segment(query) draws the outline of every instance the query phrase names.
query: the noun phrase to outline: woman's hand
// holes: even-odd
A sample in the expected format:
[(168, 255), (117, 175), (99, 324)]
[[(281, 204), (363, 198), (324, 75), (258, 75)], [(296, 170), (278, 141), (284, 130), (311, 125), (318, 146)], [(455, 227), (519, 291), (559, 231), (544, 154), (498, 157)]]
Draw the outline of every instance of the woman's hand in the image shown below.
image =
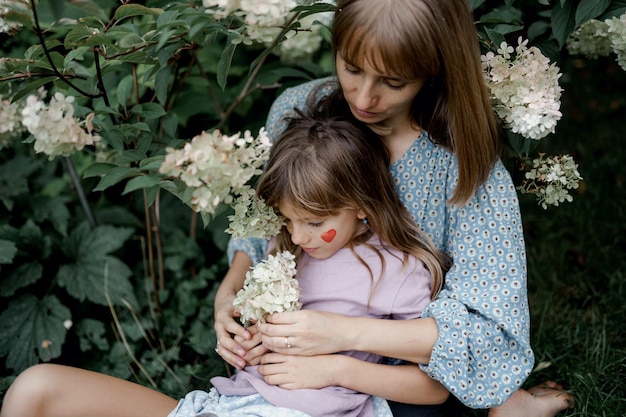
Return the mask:
[(267, 353), (262, 359), (258, 370), (264, 377), (265, 382), (271, 385), (276, 385), (282, 388), (289, 389), (318, 389), (332, 385), (336, 385), (333, 372), (337, 368), (334, 363), (337, 355), (322, 355), (309, 357), (288, 355), (284, 355), (277, 353)]
[(353, 349), (350, 336), (356, 333), (349, 330), (350, 318), (339, 314), (309, 310), (302, 311), (278, 313), (267, 316), (267, 322), (258, 325), (261, 332), (263, 345), (271, 351), (290, 355), (311, 356), (333, 353)]
[(369, 352), (383, 356), (393, 357), (420, 364), (427, 364), (438, 336), (438, 326), (433, 318), (424, 318), (408, 320), (394, 320), (344, 316), (339, 314), (310, 310), (280, 313), (268, 316), (266, 323), (259, 324), (263, 345), (271, 351), (288, 355), (313, 356), (353, 350)]

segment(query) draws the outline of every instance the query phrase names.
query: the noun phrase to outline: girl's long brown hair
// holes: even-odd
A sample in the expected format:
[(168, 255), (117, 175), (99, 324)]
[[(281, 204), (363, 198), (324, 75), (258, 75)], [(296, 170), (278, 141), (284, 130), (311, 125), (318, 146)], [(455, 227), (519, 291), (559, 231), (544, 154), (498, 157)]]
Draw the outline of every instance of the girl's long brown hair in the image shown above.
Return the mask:
[[(410, 254), (423, 261), (433, 278), (432, 297), (436, 295), (441, 287), (446, 267), (444, 258), (427, 237), (416, 225), (397, 195), (388, 169), (389, 157), (383, 144), (371, 130), (355, 124), (346, 118), (313, 112), (310, 116), (302, 114), (290, 120), (288, 128), (273, 146), (266, 170), (260, 179), (257, 188), (257, 195), (270, 206), (276, 209), (282, 201), (287, 201), (299, 209), (321, 216), (332, 215), (345, 208), (359, 209), (367, 215), (367, 224), (359, 226), (349, 246), (365, 245), (372, 233), (376, 233), (383, 243), (404, 253), (404, 263)], [(284, 227), (277, 240), (276, 251), (288, 250), (300, 257), (302, 251), (292, 242), (288, 230)], [(382, 254), (377, 251), (380, 258), (384, 265)]]
[(488, 89), (483, 78), (478, 40), (469, 6), (465, 0), (338, 0), (332, 35), (332, 48), (350, 64), (362, 66), (365, 61), (382, 74), (392, 74), (408, 80), (423, 79), (425, 83), (413, 102), (412, 115), (416, 124), (427, 131), (433, 140), (454, 152), (458, 160), (459, 174), (458, 183), (449, 203), (462, 206), (474, 195), (476, 188), (486, 181), (499, 155), (499, 130), (489, 97)]

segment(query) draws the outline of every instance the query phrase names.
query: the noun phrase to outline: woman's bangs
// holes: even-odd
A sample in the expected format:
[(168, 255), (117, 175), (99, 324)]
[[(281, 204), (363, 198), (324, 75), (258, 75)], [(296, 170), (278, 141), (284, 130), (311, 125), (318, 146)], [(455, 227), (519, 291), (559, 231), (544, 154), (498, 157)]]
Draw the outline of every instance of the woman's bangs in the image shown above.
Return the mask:
[(425, 70), (417, 65), (418, 59), (406, 59), (415, 55), (413, 50), (408, 50), (406, 43), (396, 38), (391, 31), (376, 32), (374, 27), (371, 31), (362, 29), (354, 30), (347, 36), (343, 35), (343, 41), (338, 50), (343, 59), (350, 64), (363, 67), (365, 63), (371, 66), (380, 74), (409, 81), (424, 78)]

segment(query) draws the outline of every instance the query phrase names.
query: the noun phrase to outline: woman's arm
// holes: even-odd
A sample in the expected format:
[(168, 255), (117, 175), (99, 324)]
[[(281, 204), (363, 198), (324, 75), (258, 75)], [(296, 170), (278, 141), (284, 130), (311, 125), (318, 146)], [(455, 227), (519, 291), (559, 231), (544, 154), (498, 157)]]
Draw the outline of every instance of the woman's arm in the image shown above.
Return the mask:
[[(305, 311), (278, 313), (268, 316), (267, 322), (259, 324), (264, 346), (275, 352), (292, 355), (309, 356), (352, 350), (365, 351), (425, 365), (429, 362), (433, 346), (438, 337), (438, 329), (435, 320), (430, 318), (407, 320), (388, 320), (345, 316), (326, 312), (307, 310)], [(286, 338), (288, 338), (290, 347), (287, 347)]]
[(259, 372), (264, 376), (266, 382), (287, 389), (317, 389), (335, 385), (372, 395), (379, 396), (393, 401), (418, 404), (439, 404), (444, 402), (450, 394), (440, 383), (431, 379), (415, 365), (386, 365), (367, 362), (341, 354), (327, 355), (321, 355), (309, 357), (269, 353), (262, 358), (262, 364), (259, 368)]

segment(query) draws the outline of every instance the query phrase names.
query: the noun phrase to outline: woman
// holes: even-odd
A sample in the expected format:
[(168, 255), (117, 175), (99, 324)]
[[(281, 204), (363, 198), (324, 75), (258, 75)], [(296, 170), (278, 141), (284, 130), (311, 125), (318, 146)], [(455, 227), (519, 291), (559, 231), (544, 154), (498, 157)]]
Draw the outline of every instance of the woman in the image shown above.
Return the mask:
[[(326, 355), (345, 350), (362, 350), (419, 364), (423, 372), (441, 383), (465, 405), (476, 408), (492, 408), (491, 415), (551, 416), (572, 405), (573, 399), (552, 384), (526, 391), (519, 389), (532, 369), (534, 358), (529, 342), (529, 323), (526, 287), (526, 262), (521, 220), (515, 189), (498, 156), (498, 129), (482, 74), (477, 37), (468, 4), (459, 0), (339, 0), (331, 39), (335, 53), (338, 85), (325, 91), (336, 111), (344, 110), (379, 134), (391, 156), (391, 170), (399, 195), (423, 231), (454, 260), (440, 296), (425, 311), (422, 319), (394, 322), (351, 318), (308, 311), (275, 315), (256, 332), (245, 331), (233, 318), (232, 300), (246, 270), (256, 262), (263, 251), (263, 241), (238, 241), (231, 244), (232, 265), (216, 297), (215, 326), (221, 357), (237, 368), (263, 360), (261, 370), (268, 382), (287, 387), (306, 387), (339, 381), (349, 388), (405, 403), (414, 402), (405, 389), (411, 376), (396, 376), (394, 367), (379, 365), (375, 368), (357, 363), (344, 364), (341, 373), (314, 373), (326, 361), (337, 360)], [(266, 125), (274, 138), (283, 128), (282, 120), (297, 108), (304, 109), (307, 100), (317, 101), (324, 95), (315, 93), (323, 81), (315, 81), (286, 91), (273, 105)], [(363, 373), (366, 368), (370, 378), (349, 378)], [(419, 408), (408, 407), (410, 415), (419, 415)], [(292, 342), (289, 350), (282, 344), (286, 336)], [(399, 407), (394, 415), (403, 415)], [(273, 353), (263, 356), (269, 348)]]

